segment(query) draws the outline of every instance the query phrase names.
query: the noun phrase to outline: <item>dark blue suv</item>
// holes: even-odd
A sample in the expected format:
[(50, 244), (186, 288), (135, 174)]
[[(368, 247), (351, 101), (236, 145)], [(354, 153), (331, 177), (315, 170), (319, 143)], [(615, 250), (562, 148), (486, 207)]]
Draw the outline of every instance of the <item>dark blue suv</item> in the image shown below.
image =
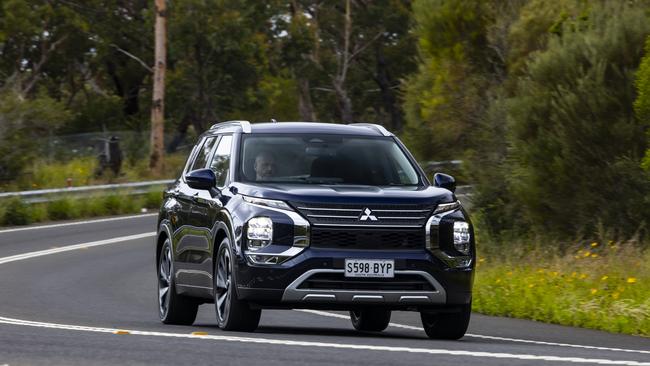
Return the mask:
[(163, 323), (192, 324), (201, 303), (215, 303), (218, 326), (226, 330), (252, 331), (257, 328), (263, 308), (308, 308), (350, 311), (351, 321), (357, 330), (382, 331), (388, 326), (392, 310), (420, 311), (424, 329), (430, 338), (457, 339), (464, 335), (470, 318), (475, 258), (475, 248), (472, 224), (454, 194), (455, 182), (451, 176), (436, 173), (433, 186), (399, 139), (379, 125), (365, 124), (344, 125), (316, 123), (250, 123), (245, 120), (215, 124), (199, 138), (179, 179), (165, 193), (159, 216), (156, 252), (160, 317)]

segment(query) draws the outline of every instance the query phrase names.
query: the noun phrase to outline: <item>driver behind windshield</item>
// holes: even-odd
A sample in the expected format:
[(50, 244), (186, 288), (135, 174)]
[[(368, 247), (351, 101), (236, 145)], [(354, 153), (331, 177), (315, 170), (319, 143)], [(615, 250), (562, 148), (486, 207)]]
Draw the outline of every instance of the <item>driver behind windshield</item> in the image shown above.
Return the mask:
[(275, 158), (270, 152), (266, 151), (262, 151), (256, 156), (254, 166), (254, 170), (256, 174), (256, 181), (264, 181), (275, 176)]

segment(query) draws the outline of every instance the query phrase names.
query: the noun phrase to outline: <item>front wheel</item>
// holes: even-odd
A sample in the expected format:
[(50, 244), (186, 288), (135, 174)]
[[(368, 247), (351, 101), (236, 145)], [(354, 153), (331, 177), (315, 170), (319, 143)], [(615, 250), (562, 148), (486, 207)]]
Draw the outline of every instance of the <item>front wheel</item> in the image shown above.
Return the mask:
[(221, 329), (239, 331), (254, 331), (258, 326), (261, 315), (261, 310), (257, 309), (251, 309), (247, 302), (238, 299), (235, 289), (236, 285), (233, 276), (233, 263), (230, 248), (230, 243), (228, 238), (224, 238), (219, 247), (216, 263), (214, 267), (214, 301), (218, 325)]
[(350, 315), (351, 321), (355, 329), (359, 331), (375, 331), (377, 332), (385, 330), (389, 324), (391, 316), (391, 310), (375, 309), (363, 309), (361, 310), (354, 310), (350, 311)]
[(168, 238), (163, 245), (159, 256), (158, 267), (158, 291), (159, 315), (162, 322), (166, 324), (187, 325), (192, 325), (197, 315), (198, 307), (198, 302), (194, 299), (182, 296), (177, 294), (175, 289), (174, 270), (172, 256), (171, 242)]
[(469, 324), (471, 313), (471, 304), (461, 306), (461, 307), (459, 312), (451, 313), (421, 313), (421, 318), (424, 329), (429, 338), (434, 339), (456, 340), (462, 338), (465, 334)]

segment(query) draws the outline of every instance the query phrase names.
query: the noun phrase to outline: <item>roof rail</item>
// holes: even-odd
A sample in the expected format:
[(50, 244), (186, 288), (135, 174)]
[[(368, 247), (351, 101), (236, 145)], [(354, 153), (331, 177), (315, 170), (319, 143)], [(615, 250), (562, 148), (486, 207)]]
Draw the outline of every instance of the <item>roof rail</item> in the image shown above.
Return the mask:
[(210, 129), (215, 129), (232, 126), (239, 126), (242, 128), (242, 132), (245, 133), (251, 133), (251, 125), (249, 121), (243, 120), (233, 120), (231, 121), (227, 121), (219, 123), (212, 125)]
[(353, 123), (348, 125), (355, 126), (373, 128), (384, 136), (390, 136), (394, 135), (390, 132), (384, 127), (378, 124), (364, 123)]

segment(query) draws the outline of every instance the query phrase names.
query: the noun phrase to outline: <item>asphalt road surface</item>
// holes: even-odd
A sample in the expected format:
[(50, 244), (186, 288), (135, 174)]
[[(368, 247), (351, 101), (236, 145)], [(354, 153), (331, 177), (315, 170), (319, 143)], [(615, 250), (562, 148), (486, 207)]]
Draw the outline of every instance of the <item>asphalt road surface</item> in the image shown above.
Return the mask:
[(283, 310), (263, 311), (260, 327), (253, 333), (224, 332), (216, 327), (213, 304), (202, 305), (194, 326), (165, 326), (158, 321), (153, 242), (156, 216), (143, 215), (0, 230), (0, 365), (177, 365), (194, 364), (289, 365), (293, 364), (398, 365), (538, 365), (571, 364), (650, 365), (650, 339), (513, 319), (473, 315), (468, 334), (459, 341), (431, 341), (421, 328), (418, 313), (394, 312), (389, 329), (378, 334), (355, 332), (345, 312)]

